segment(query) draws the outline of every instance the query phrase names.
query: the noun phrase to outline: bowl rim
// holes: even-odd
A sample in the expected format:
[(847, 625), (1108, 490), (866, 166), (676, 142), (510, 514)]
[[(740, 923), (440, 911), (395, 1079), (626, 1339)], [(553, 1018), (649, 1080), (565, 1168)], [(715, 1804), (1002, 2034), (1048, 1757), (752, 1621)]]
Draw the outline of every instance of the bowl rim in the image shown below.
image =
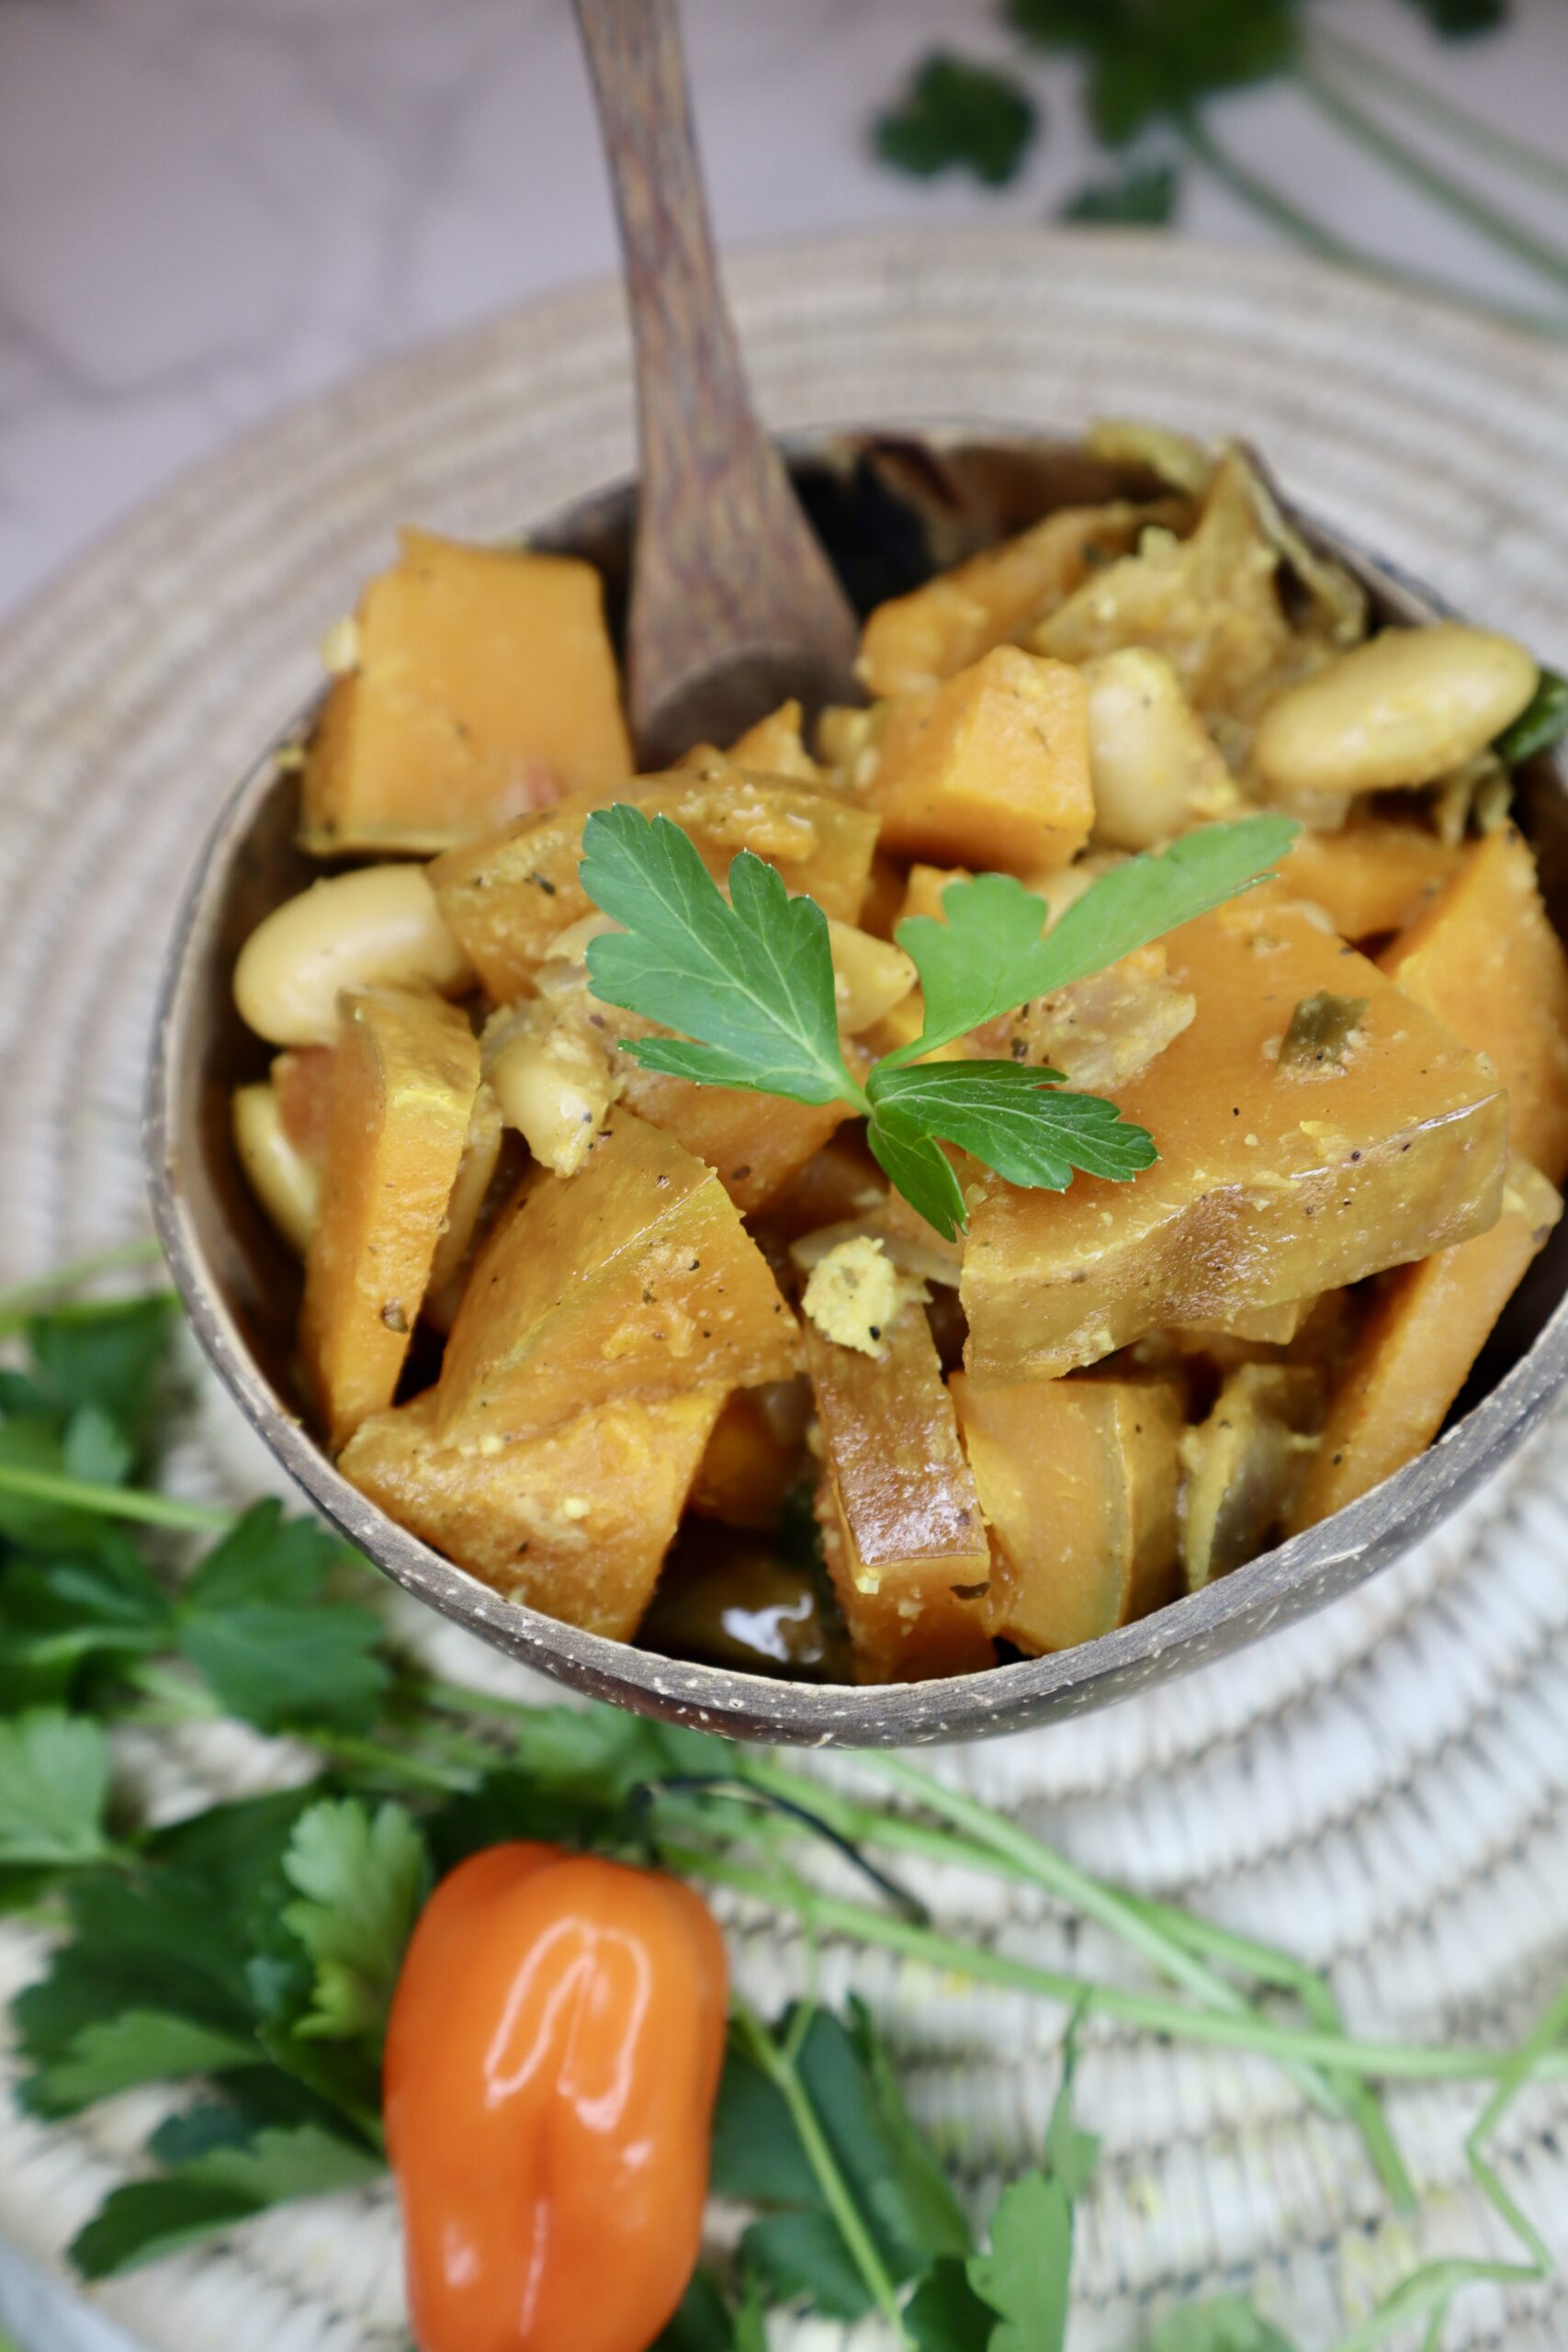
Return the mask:
[[(154, 1224), (199, 1347), (252, 1428), (313, 1504), (373, 1565), (418, 1599), (509, 1656), (588, 1696), (728, 1736), (806, 1746), (883, 1747), (992, 1736), (1107, 1704), (1212, 1659), (1325, 1604), (1389, 1565), (1444, 1519), (1517, 1448), (1568, 1377), (1568, 1294), (1559, 1300), (1529, 1347), (1475, 1406), (1406, 1467), (1334, 1516), (1135, 1623), (1072, 1648), (940, 1680), (860, 1685), (808, 1683), (670, 1657), (572, 1626), (504, 1597), (401, 1527), (344, 1476), (265, 1375), (247, 1345), (201, 1239), (185, 1189), (177, 1114), (192, 1046), (192, 1017), (235, 855), (279, 779), (278, 752), (299, 741), (326, 690), (321, 686), (275, 734), (220, 806), (188, 875), (161, 967), (144, 1100), (143, 1159)], [(883, 427), (839, 423), (779, 435), (786, 457), (809, 456), (859, 435), (1062, 448), (1072, 445), (1066, 434), (937, 415)], [(1319, 549), (1348, 565), (1391, 613), (1414, 623), (1450, 616), (1450, 609), (1421, 584), (1288, 502), (1290, 515)], [(533, 541), (558, 546), (628, 496), (636, 478), (625, 477), (588, 492), (528, 527)]]

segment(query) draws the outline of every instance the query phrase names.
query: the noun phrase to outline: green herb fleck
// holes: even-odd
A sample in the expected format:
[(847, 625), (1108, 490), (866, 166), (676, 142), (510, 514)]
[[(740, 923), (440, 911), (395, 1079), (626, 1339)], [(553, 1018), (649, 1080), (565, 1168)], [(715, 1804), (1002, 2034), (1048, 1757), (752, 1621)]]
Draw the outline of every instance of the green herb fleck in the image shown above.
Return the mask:
[(1541, 752), (1554, 749), (1568, 734), (1568, 678), (1545, 668), (1540, 672), (1536, 692), (1521, 715), (1496, 739), (1493, 748), (1505, 765), (1516, 766)]
[(1323, 990), (1298, 1001), (1279, 1049), (1279, 1068), (1299, 1069), (1342, 1063), (1355, 1032), (1367, 1009), (1369, 1000), (1348, 998)]

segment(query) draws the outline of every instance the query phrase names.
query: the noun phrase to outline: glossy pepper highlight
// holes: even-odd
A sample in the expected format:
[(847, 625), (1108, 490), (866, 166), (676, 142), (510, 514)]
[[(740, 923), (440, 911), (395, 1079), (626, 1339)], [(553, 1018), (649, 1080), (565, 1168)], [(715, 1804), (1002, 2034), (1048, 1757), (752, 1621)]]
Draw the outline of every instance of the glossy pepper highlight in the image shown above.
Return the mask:
[(411, 2324), (421, 2352), (646, 2352), (677, 2306), (697, 2258), (727, 2018), (727, 1968), (722, 1937), (700, 1897), (668, 1876), (534, 1843), (504, 1843), (463, 1863), (437, 1887), (412, 1936), (394, 1997), (385, 2053), (385, 2123), (404, 2224)]

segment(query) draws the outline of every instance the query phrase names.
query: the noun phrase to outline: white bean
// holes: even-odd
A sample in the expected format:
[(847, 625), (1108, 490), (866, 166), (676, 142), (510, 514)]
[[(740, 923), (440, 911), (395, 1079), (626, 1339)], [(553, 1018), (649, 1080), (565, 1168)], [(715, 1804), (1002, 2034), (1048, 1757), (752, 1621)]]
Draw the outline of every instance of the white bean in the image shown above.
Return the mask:
[(1081, 665), (1089, 688), (1091, 779), (1095, 808), (1095, 841), (1128, 851), (1144, 851), (1169, 839), (1199, 817), (1222, 813), (1234, 793), (1224, 760), (1203, 723), (1189, 702), (1172, 662), (1151, 650), (1131, 646)]
[(607, 1051), (537, 1005), (493, 1019), (483, 1039), (484, 1073), (499, 1102), (503, 1122), (522, 1134), (534, 1158), (558, 1176), (568, 1177), (579, 1171), (619, 1089)]
[(388, 864), (358, 869), (320, 881), (269, 913), (246, 942), (236, 962), (233, 983), (236, 1006), (247, 1024), (261, 1036), (277, 1045), (328, 1044), (335, 1039), (339, 991), (379, 985), (460, 993), (474, 983), (470, 967), (443, 917), (424, 868), (417, 864)]
[(321, 1184), (321, 1168), (288, 1135), (274, 1086), (265, 1080), (236, 1089), (232, 1102), (232, 1131), (238, 1157), (251, 1188), (271, 1222), (288, 1244), (301, 1258), (308, 1249), (319, 1210)]
[(1263, 716), (1255, 744), (1258, 769), (1267, 786), (1287, 796), (1321, 791), (1344, 795), (1430, 783), (1483, 749), (1526, 707), (1539, 676), (1533, 659), (1516, 641), (1486, 630), (1446, 622), (1420, 628), (1386, 629), (1367, 643), (1335, 658), (1309, 679), (1280, 695)]
[(903, 1001), (916, 984), (918, 974), (910, 958), (900, 948), (849, 923), (829, 917), (829, 927), (839, 1026), (846, 1036), (859, 1035)]

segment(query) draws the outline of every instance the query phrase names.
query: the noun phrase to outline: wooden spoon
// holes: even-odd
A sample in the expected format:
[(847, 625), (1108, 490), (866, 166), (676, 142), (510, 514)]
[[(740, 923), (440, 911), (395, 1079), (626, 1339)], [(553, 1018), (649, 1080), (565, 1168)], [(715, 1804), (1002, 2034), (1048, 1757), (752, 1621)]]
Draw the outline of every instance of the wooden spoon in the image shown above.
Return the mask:
[(675, 0), (575, 0), (615, 195), (635, 347), (642, 480), (627, 631), (630, 721), (642, 762), (666, 764), (698, 741), (723, 745), (792, 694), (814, 710), (829, 701), (860, 700), (852, 668), (859, 630), (850, 605), (751, 407), (738, 342), (719, 283), (690, 111)]

